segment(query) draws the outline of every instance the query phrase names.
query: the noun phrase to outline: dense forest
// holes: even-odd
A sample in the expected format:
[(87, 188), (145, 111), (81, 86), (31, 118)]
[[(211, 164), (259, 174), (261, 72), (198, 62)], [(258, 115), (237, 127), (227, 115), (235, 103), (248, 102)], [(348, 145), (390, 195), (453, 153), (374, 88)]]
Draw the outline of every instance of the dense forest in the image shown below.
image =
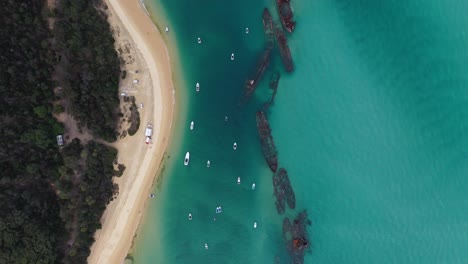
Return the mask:
[[(61, 98), (54, 94), (54, 87), (58, 84), (51, 80), (57, 68), (61, 68), (59, 84), (66, 84), (63, 95), (69, 99), (68, 110), (82, 125), (87, 127), (99, 138), (114, 140), (118, 109), (117, 86), (119, 75), (119, 61), (113, 45), (113, 41), (105, 15), (100, 10), (99, 2), (82, 0), (68, 0), (58, 1), (57, 10), (47, 10), (45, 1), (29, 0), (7, 0), (2, 2), (0, 21), (0, 122), (0, 205), (0, 263), (86, 263), (94, 233), (100, 226), (99, 220), (106, 206), (117, 190), (111, 179), (123, 172), (114, 170), (117, 150), (92, 141), (85, 144), (76, 139), (62, 147), (57, 146), (56, 136), (64, 132), (63, 126), (55, 120), (52, 114), (55, 102)], [(56, 26), (50, 31), (46, 18), (52, 15), (56, 16)]]
[(119, 104), (118, 93), (118, 84), (120, 72), (120, 61), (114, 48), (114, 42), (101, 1), (79, 0), (61, 0), (57, 15), (57, 21), (55, 25), (55, 35), (61, 67), (65, 68), (66, 74), (60, 79), (60, 83), (65, 90), (67, 97), (71, 102), (69, 113), (83, 125), (89, 128), (95, 135), (108, 141), (116, 140), (116, 122)]

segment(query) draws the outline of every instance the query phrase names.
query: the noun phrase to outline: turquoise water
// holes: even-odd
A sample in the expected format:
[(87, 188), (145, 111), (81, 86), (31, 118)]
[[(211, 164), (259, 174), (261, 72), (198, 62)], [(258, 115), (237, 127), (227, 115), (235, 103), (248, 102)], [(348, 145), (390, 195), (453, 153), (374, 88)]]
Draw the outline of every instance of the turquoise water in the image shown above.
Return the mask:
[[(279, 154), (280, 165), (288, 170), (297, 201), (296, 212), (306, 208), (313, 223), (309, 230), (313, 245), (304, 263), (468, 263), (468, 165), (465, 161), (468, 147), (468, 74), (468, 69), (467, 2), (425, 0), (393, 1), (295, 0), (293, 5), (298, 23), (296, 31), (288, 38), (297, 70), (291, 74), (282, 74), (275, 105), (268, 112)], [(275, 255), (281, 256), (281, 263), (289, 263), (281, 236), (282, 218), (276, 214), (270, 173), (262, 157), (256, 131), (254, 112), (269, 95), (265, 85), (261, 85), (248, 105), (242, 109), (237, 106), (243, 82), (254, 66), (263, 44), (261, 13), (265, 4), (274, 13), (273, 1), (223, 1), (153, 0), (153, 11), (163, 7), (171, 28), (171, 38), (177, 39), (177, 46), (170, 47), (183, 58), (176, 63), (184, 80), (178, 91), (187, 95), (187, 104), (183, 105), (162, 179), (157, 188), (158, 198), (151, 201), (135, 249), (135, 263), (273, 263)], [(187, 150), (191, 153), (190, 165), (185, 167), (182, 160)], [(223, 213), (215, 216), (215, 207), (223, 206)], [(282, 69), (277, 55), (272, 66)], [(195, 131), (188, 130), (191, 119), (195, 121)], [(195, 82), (200, 82), (201, 92), (195, 93)], [(232, 51), (237, 55), (235, 61), (228, 60)], [(240, 145), (236, 151), (231, 148), (234, 140)], [(258, 184), (255, 192), (249, 188), (252, 182)], [(258, 229), (252, 229), (253, 220), (259, 223)], [(186, 219), (189, 212), (193, 213), (193, 221)], [(235, 183), (238, 176), (243, 180), (240, 186)], [(207, 169), (205, 163), (209, 158), (212, 165)], [(244, 31), (245, 26), (251, 28), (248, 36)], [(202, 37), (202, 44), (197, 44), (197, 37)], [(204, 242), (209, 243), (209, 250), (204, 249)]]

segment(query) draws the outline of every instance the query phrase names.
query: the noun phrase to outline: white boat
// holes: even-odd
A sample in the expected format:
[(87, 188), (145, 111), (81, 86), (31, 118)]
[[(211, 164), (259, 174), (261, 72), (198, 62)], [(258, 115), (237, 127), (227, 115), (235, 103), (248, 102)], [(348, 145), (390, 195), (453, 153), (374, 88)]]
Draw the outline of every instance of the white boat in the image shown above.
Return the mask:
[(193, 130), (194, 128), (194, 121), (191, 121), (190, 126), (190, 130)]
[(208, 249), (208, 245), (209, 244), (205, 243), (205, 249)]
[(240, 177), (238, 177), (237, 180), (237, 184), (240, 184), (241, 180), (240, 182)]
[(188, 219), (191, 220), (192, 220), (192, 214), (190, 212), (188, 215)]
[(234, 142), (233, 147), (234, 150), (238, 149), (237, 148), (237, 144), (238, 143)]
[(252, 190), (255, 190), (256, 184), (254, 182), (252, 185)]
[(246, 34), (250, 33), (249, 32), (249, 30), (248, 26), (245, 30)]
[(189, 163), (190, 154), (188, 151), (185, 156), (184, 162), (184, 166), (185, 164), (187, 166)]
[(225, 116), (225, 122), (228, 122), (228, 118), (229, 117)]
[(255, 220), (254, 223), (253, 227), (256, 228), (257, 228), (257, 222)]
[(197, 81), (196, 86), (196, 90), (198, 93), (200, 89), (200, 85)]
[(198, 37), (198, 43), (200, 44), (202, 42), (200, 37)]
[(169, 28), (167, 26), (165, 29), (165, 32), (169, 32)]
[(155, 196), (155, 194), (151, 193), (149, 196), (152, 198), (156, 197)]
[(222, 213), (222, 207), (221, 206), (217, 206), (216, 209), (215, 213), (216, 211), (216, 214)]
[(209, 169), (210, 165), (210, 160), (208, 160), (207, 162), (207, 166)]
[(232, 53), (230, 58), (232, 59), (230, 60), (234, 60), (235, 56), (234, 58), (234, 53)]

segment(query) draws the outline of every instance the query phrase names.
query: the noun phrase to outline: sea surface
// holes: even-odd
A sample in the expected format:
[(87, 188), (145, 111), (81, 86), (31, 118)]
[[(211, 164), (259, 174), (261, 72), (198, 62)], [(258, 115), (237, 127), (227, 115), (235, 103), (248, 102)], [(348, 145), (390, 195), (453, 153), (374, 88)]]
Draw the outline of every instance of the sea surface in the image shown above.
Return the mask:
[[(164, 34), (176, 59), (174, 63), (179, 114), (164, 170), (154, 189), (156, 198), (150, 200), (133, 252), (134, 264), (153, 263), (273, 263), (276, 256), (283, 263), (290, 263), (282, 236), (282, 222), (285, 216), (293, 217), (301, 210), (306, 210), (313, 224), (307, 228), (312, 243), (303, 263), (468, 263), (468, 15), (468, 2), (460, 0), (355, 1), (337, 0), (292, 0), (298, 27), (288, 38), (296, 68), (292, 74), (285, 73), (277, 52), (261, 84), (247, 105), (239, 106), (243, 84), (253, 70), (265, 43), (261, 15), (265, 5), (277, 19), (274, 1), (258, 0), (221, 1), (217, 0), (147, 0), (146, 4), (159, 28), (170, 27), (170, 32)], [(271, 173), (263, 159), (256, 129), (255, 113), (270, 96), (267, 85), (274, 68), (282, 71), (276, 101), (267, 112), (279, 154), (280, 166), (288, 170), (297, 201), (296, 209), (280, 216), (275, 209)], [(184, 166), (183, 161), (186, 151), (190, 151), (190, 165)], [(222, 206), (222, 214), (215, 214), (216, 206)], [(193, 131), (188, 128), (191, 120), (196, 124)], [(195, 91), (196, 82), (200, 82), (200, 93)], [(231, 147), (235, 141), (239, 145), (236, 151)], [(194, 216), (192, 222), (187, 219), (189, 212)], [(235, 53), (235, 61), (230, 60), (230, 53)], [(211, 161), (210, 169), (206, 167), (207, 159)], [(236, 184), (237, 177), (241, 177), (241, 185)], [(255, 181), (257, 189), (250, 189)], [(252, 228), (255, 220), (259, 228)]]

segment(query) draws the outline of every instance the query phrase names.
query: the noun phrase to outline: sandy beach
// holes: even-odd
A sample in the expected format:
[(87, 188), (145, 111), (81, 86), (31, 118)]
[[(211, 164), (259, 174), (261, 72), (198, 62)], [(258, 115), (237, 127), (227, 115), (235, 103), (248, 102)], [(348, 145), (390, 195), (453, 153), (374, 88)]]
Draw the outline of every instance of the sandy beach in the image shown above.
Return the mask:
[[(125, 67), (127, 71), (127, 78), (121, 82), (121, 90), (136, 98), (136, 104), (143, 107), (139, 109), (141, 122), (138, 132), (133, 136), (127, 136), (113, 145), (119, 150), (118, 161), (126, 166), (123, 176), (114, 180), (119, 186), (119, 196), (109, 204), (101, 220), (103, 228), (97, 231), (95, 237), (96, 241), (91, 248), (91, 253), (88, 259), (88, 263), (122, 263), (132, 245), (132, 241), (142, 217), (145, 203), (150, 200), (149, 195), (151, 187), (160, 168), (171, 132), (174, 110), (174, 89), (171, 77), (171, 66), (169, 54), (161, 35), (145, 12), (138, 0), (119, 1), (115, 0), (106, 0), (109, 10), (109, 21), (113, 29), (116, 40), (116, 46), (123, 45), (131, 51), (130, 62)], [(144, 130), (149, 123), (154, 127), (152, 144), (145, 144)], [(138, 80), (137, 84), (133, 84), (133, 80)]]

